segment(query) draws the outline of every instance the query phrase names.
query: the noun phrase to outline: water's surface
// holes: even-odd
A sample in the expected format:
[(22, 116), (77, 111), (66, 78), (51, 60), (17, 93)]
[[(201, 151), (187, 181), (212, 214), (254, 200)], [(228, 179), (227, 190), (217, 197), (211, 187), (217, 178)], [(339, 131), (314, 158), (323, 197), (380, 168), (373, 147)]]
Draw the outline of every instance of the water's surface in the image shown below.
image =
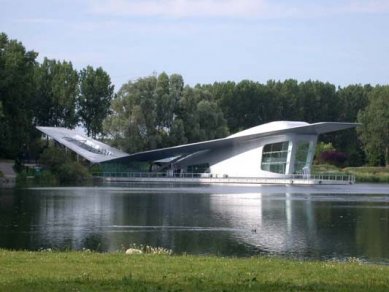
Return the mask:
[(0, 248), (37, 250), (42, 248), (65, 249), (92, 249), (102, 251), (115, 251), (128, 247), (131, 243), (159, 246), (171, 249), (176, 253), (207, 254), (230, 256), (247, 256), (261, 253), (313, 258), (338, 258), (357, 257), (367, 261), (389, 263), (389, 185), (325, 186), (307, 187), (265, 186), (248, 187), (229, 186), (173, 187), (169, 186), (115, 185), (101, 187), (43, 188), (16, 190), (0, 190)]

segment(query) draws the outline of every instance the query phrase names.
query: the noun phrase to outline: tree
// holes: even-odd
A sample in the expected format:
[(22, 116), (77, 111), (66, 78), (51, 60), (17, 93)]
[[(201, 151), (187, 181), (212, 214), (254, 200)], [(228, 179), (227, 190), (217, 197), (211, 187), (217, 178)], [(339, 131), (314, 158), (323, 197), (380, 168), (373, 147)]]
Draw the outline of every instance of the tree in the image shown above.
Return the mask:
[(215, 102), (210, 101), (206, 100), (200, 100), (197, 105), (197, 112), (200, 129), (199, 134), (199, 140), (208, 140), (220, 138), (223, 138), (228, 135), (229, 131), (228, 130), (227, 125), (222, 112)]
[(234, 125), (231, 125), (234, 132), (241, 130), (271, 121), (272, 121), (272, 113), (275, 106), (266, 86), (259, 83), (247, 80), (243, 80), (236, 85), (233, 103), (230, 105), (236, 110), (233, 110), (235, 118), (234, 119)]
[(25, 145), (29, 143), (33, 129), (32, 124), (33, 101), (34, 93), (34, 80), (33, 75), (36, 62), (37, 53), (30, 51), (26, 51), (25, 47), (19, 42), (15, 40), (9, 40), (6, 34), (0, 32), (0, 102), (2, 105), (2, 118), (0, 118), (0, 156), (14, 158)]
[(384, 165), (389, 166), (389, 86), (377, 86), (369, 93), (369, 103), (365, 110), (360, 111), (358, 115), (358, 120), (362, 125), (358, 129), (359, 136), (363, 144), (370, 165)]
[(76, 70), (74, 70), (71, 62), (51, 60), (45, 58), (42, 64), (37, 67), (35, 71), (36, 92), (34, 117), (34, 121), (37, 125), (44, 126), (55, 126), (72, 128), (77, 125), (78, 120), (76, 114), (76, 101), (79, 93), (78, 82), (78, 74)]
[(171, 128), (174, 118), (174, 113), (175, 105), (176, 101), (174, 96), (170, 94), (170, 85), (169, 76), (163, 72), (158, 77), (155, 91), (156, 111), (156, 126), (161, 130), (167, 130), (167, 131)]
[(305, 82), (300, 83), (300, 91), (301, 105), (303, 108), (303, 116), (301, 117), (303, 121), (310, 122), (335, 121), (339, 113), (338, 101), (336, 97), (336, 87), (329, 83), (325, 83), (318, 81), (312, 81), (310, 80)]
[[(339, 107), (339, 113), (336, 121), (343, 122), (357, 122), (358, 112), (365, 109), (368, 103), (368, 97), (369, 93), (372, 89), (370, 85), (350, 85), (343, 88), (339, 88), (337, 92), (337, 96)], [(334, 144), (336, 148), (348, 154), (348, 166), (357, 166), (365, 164), (365, 154), (363, 150), (363, 145), (358, 137), (357, 132), (353, 129), (351, 130), (343, 131), (339, 133), (335, 133), (331, 135), (331, 140)]]
[(300, 85), (297, 81), (292, 79), (289, 79), (282, 82), (268, 81), (266, 85), (272, 93), (273, 99), (272, 101), (274, 110), (273, 109), (274, 116), (271, 117), (272, 120), (282, 120), (299, 121), (303, 120), (304, 110), (300, 93)]
[(156, 143), (159, 139), (158, 132), (156, 128), (156, 89), (157, 79), (154, 75), (149, 77), (141, 78), (134, 82), (130, 81), (121, 87), (111, 104), (111, 113), (104, 122), (104, 129), (107, 133), (113, 139), (113, 143), (125, 151), (129, 152), (133, 152), (156, 148)]
[(108, 135), (113, 138), (113, 143), (126, 151), (131, 152), (141, 151), (151, 149), (173, 145), (177, 142), (187, 141), (184, 135), (183, 123), (178, 114), (180, 108), (179, 105), (183, 89), (183, 80), (181, 76), (176, 74), (169, 76), (164, 72), (157, 76), (150, 76), (136, 80), (135, 82), (131, 81), (121, 87), (118, 93), (111, 103), (112, 114), (104, 121), (104, 128)]
[(114, 87), (111, 83), (109, 75), (100, 67), (95, 70), (92, 66), (88, 66), (80, 72), (80, 96), (78, 102), (78, 114), (82, 123), (85, 127), (88, 135), (92, 135), (94, 137), (103, 131), (103, 121), (107, 116), (109, 112), (109, 108), (114, 92)]
[(179, 102), (179, 109), (177, 112), (177, 118), (182, 120), (185, 135), (185, 139), (189, 142), (195, 142), (212, 139), (225, 137), (229, 133), (226, 121), (223, 114), (214, 97), (207, 87), (199, 86), (193, 88), (186, 86), (183, 91), (182, 97)]

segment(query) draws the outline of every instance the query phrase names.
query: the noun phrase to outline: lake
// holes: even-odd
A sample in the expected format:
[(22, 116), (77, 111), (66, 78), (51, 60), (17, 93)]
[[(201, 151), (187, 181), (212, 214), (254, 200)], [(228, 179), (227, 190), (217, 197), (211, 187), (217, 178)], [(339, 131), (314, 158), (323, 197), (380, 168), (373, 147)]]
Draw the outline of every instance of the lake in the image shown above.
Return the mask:
[(343, 260), (353, 257), (369, 262), (389, 264), (389, 185), (377, 184), (360, 184), (345, 186), (229, 186), (217, 185), (205, 186), (171, 185), (110, 184), (93, 187), (64, 187), (17, 189), (0, 189), (0, 248), (31, 250), (47, 249), (113, 251), (123, 250), (133, 244), (143, 244), (168, 248), (177, 254), (193, 254), (227, 256), (249, 256), (265, 254), (314, 259), (334, 259)]

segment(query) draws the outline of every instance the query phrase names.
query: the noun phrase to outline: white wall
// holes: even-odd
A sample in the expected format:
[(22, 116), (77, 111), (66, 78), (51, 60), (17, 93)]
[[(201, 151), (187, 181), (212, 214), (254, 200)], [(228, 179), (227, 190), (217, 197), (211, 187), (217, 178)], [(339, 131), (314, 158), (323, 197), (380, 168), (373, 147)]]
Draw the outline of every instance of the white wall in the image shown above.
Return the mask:
[(288, 134), (268, 137), (261, 139), (236, 145), (232, 147), (222, 148), (215, 150), (204, 151), (200, 153), (196, 153), (184, 159), (180, 160), (176, 163), (176, 167), (186, 170), (187, 166), (197, 164), (209, 163), (210, 167), (210, 172), (215, 175), (234, 177), (284, 177), (284, 174), (279, 174), (261, 170), (262, 151), (264, 145), (279, 142), (290, 141), (287, 160), (286, 170), (286, 174), (292, 174), (294, 171), (294, 161), (298, 143), (303, 141), (310, 142), (310, 148), (307, 163), (309, 167), (311, 166), (317, 139), (317, 135), (304, 135)]

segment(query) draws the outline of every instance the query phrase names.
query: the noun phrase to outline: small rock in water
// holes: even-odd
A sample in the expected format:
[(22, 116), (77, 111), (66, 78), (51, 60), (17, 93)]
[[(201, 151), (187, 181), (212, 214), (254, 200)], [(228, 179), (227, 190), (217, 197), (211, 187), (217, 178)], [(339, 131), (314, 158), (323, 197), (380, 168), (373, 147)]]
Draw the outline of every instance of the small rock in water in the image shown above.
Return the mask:
[(130, 249), (127, 249), (125, 253), (128, 254), (141, 254), (143, 253), (142, 250), (132, 248), (128, 248)]

